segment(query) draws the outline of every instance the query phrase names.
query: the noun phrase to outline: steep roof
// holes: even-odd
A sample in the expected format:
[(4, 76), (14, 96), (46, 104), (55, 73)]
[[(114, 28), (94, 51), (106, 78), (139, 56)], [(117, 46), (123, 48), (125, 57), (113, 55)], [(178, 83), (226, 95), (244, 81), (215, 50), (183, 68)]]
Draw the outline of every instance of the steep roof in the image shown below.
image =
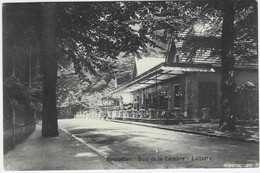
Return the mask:
[(136, 64), (136, 68), (137, 72), (136, 76), (138, 76), (149, 70), (158, 65), (165, 62), (165, 59), (163, 58), (144, 58), (140, 59), (136, 58), (135, 60)]

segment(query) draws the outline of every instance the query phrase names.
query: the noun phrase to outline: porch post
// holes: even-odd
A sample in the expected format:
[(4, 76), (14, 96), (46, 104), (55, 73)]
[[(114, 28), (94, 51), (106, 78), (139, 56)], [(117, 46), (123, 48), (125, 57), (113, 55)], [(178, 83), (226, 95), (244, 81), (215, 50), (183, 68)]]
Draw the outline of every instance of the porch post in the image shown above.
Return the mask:
[(158, 105), (159, 100), (158, 95), (157, 82), (157, 72), (156, 75), (156, 117), (159, 118), (159, 103)]

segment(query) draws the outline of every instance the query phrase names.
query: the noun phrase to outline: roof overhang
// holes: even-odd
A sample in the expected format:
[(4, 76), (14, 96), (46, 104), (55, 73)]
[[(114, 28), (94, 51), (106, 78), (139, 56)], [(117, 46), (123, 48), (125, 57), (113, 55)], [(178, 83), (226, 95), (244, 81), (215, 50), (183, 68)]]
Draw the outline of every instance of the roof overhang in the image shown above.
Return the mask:
[(135, 78), (131, 81), (125, 84), (111, 93), (109, 94), (111, 95), (122, 92), (132, 92), (145, 88), (162, 83), (163, 82), (176, 77), (180, 75), (182, 75), (186, 73), (197, 72), (215, 72), (215, 70), (213, 69), (211, 64), (186, 64), (178, 63), (170, 64), (162, 63), (150, 70)]

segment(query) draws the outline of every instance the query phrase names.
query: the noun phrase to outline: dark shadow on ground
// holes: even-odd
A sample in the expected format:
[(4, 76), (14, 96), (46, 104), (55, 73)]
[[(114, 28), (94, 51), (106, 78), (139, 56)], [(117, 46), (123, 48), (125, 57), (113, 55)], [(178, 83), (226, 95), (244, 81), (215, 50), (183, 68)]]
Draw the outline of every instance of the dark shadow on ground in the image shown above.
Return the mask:
[(76, 136), (82, 138), (88, 142), (89, 143), (91, 143), (101, 145), (105, 145), (103, 146), (109, 145), (113, 145), (124, 142), (125, 141), (133, 137), (138, 136), (139, 135), (115, 135), (101, 134), (97, 134), (89, 132), (85, 132), (87, 133), (80, 134), (76, 134)]

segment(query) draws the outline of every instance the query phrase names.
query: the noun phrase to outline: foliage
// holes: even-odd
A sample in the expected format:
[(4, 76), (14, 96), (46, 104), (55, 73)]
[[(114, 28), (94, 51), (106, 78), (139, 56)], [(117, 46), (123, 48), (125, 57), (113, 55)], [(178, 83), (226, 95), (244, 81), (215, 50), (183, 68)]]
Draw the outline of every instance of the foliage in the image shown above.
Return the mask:
[(41, 94), (41, 89), (39, 88), (29, 88), (22, 83), (21, 82), (18, 78), (14, 77), (4, 78), (4, 87), (3, 85), (4, 93), (4, 97), (6, 100), (11, 106), (23, 108), (25, 106), (26, 102), (31, 101), (33, 107), (40, 110), (41, 109), (40, 98), (42, 97)]
[(26, 107), (29, 103), (32, 108), (33, 108), (38, 111), (41, 111), (42, 104), (41, 103), (41, 99), (42, 95), (41, 88), (29, 88), (18, 79), (19, 78), (13, 77), (8, 77), (10, 78), (5, 78), (3, 82), (3, 94), (4, 104), (3, 106), (4, 110), (4, 115), (5, 127), (9, 127), (7, 126), (10, 125), (10, 120), (12, 115), (12, 111), (10, 110), (17, 110), (16, 121), (17, 124), (20, 120), (20, 123), (26, 123), (24, 119), (24, 116), (28, 117), (28, 112), (26, 112)]
[[(140, 29), (145, 36), (153, 40), (153, 46), (162, 47), (162, 43), (167, 44), (173, 40), (176, 44), (180, 44), (183, 46), (178, 46), (179, 55), (188, 59), (189, 62), (193, 62), (196, 56), (201, 56), (206, 51), (210, 50), (210, 56), (214, 58), (220, 57), (221, 53), (221, 39), (223, 19), (222, 13), (223, 5), (222, 1), (216, 1), (203, 0), (199, 1), (189, 1), (145, 2), (142, 3), (142, 7), (135, 12), (140, 16), (138, 20), (133, 21), (135, 25), (139, 25)], [(236, 63), (257, 62), (257, 23), (257, 6), (256, 1), (252, 0), (247, 1), (239, 0), (235, 2), (235, 11), (234, 38), (234, 46), (233, 53), (236, 59)]]
[(30, 4), (26, 3), (14, 4), (7, 4), (3, 4), (3, 92), (4, 106), (3, 104), (4, 112), (4, 127), (9, 127), (12, 123), (12, 116), (15, 116), (15, 124), (23, 124), (32, 123), (33, 111), (40, 112), (42, 108), (41, 98), (42, 100), (42, 83), (41, 81), (42, 77), (40, 71), (41, 43), (41, 38), (42, 26), (40, 18), (41, 18), (41, 14), (39, 10), (40, 4)]
[(26, 4), (28, 3), (10, 4), (7, 3), (3, 5), (3, 59), (4, 63), (3, 70), (4, 77), (8, 77), (12, 75), (12, 74), (15, 67), (15, 76), (21, 80), (21, 81), (28, 82), (29, 57), (31, 56), (31, 64), (33, 74), (35, 74), (38, 69), (39, 60), (41, 55), (41, 39), (42, 27), (41, 18), (41, 14), (39, 11), (40, 4)]
[(65, 110), (70, 111), (72, 115), (81, 110), (85, 110), (89, 108), (93, 108), (97, 106), (101, 105), (101, 98), (105, 96), (115, 88), (115, 79), (116, 77), (119, 85), (130, 79), (133, 66), (133, 58), (129, 57), (130, 58), (122, 58), (122, 55), (117, 57), (117, 59), (110, 62), (113, 67), (113, 71), (109, 73), (101, 71), (102, 70), (97, 70), (98, 76), (91, 76), (90, 74), (88, 78), (90, 82), (86, 82), (79, 79), (73, 67), (73, 63), (68, 61), (66, 66), (64, 63), (60, 66), (58, 74), (57, 89), (57, 101), (60, 112), (59, 117), (61, 117), (65, 114)]
[(137, 32), (128, 23), (129, 21), (138, 18), (134, 12), (137, 4), (133, 2), (121, 3), (123, 2), (89, 2), (87, 3), (61, 3), (57, 4), (58, 36), (58, 40), (60, 47), (61, 56), (67, 55), (73, 61), (76, 73), (79, 75), (80, 79), (90, 82), (87, 77), (87, 73), (98, 76), (97, 69), (104, 71), (111, 71), (112, 69), (107, 59), (114, 59), (122, 52), (126, 54), (134, 53), (139, 50), (146, 48), (144, 42)]
[(251, 82), (248, 81), (239, 86), (235, 89), (235, 93), (234, 95), (235, 99), (234, 107), (236, 108), (234, 113), (236, 114), (237, 118), (242, 119), (251, 120), (258, 119), (258, 102), (259, 104), (258, 95), (258, 86)]
[[(202, 2), (202, 4), (208, 8), (203, 8), (197, 18), (191, 26), (194, 28), (190, 28), (188, 33), (184, 39), (184, 43), (181, 49), (182, 53), (183, 52), (190, 58), (194, 57), (197, 50), (211, 50), (211, 57), (220, 57), (221, 53), (221, 39), (223, 19), (222, 14), (223, 5), (221, 1), (218, 2), (214, 1), (206, 1), (208, 0)], [(235, 12), (234, 27), (234, 44), (233, 53), (236, 63), (257, 63), (257, 39), (257, 6), (256, 1), (252, 0), (247, 1), (239, 0), (234, 3)], [(197, 26), (198, 24), (203, 32), (198, 33), (198, 32), (194, 26)]]

